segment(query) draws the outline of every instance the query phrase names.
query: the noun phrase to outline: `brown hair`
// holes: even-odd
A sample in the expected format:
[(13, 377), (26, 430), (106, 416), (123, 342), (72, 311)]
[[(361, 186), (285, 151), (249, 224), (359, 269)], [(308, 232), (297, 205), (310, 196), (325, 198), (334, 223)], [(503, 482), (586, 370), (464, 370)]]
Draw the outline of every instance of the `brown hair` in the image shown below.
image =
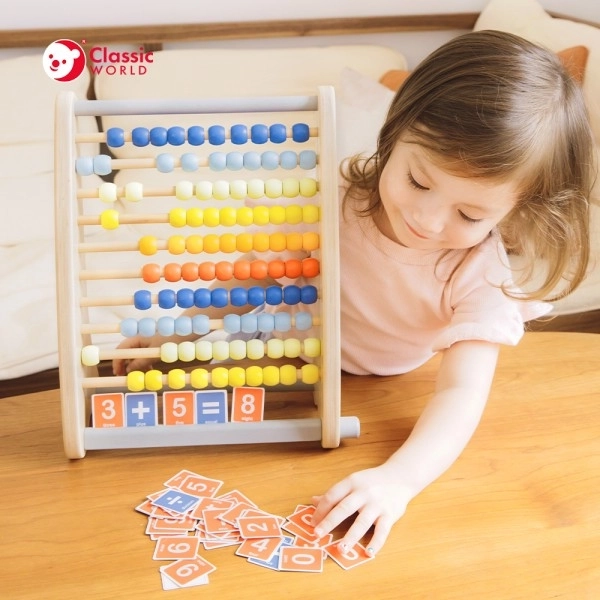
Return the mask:
[(508, 251), (523, 255), (526, 264), (518, 283), (524, 285), (531, 281), (540, 259), (544, 259), (546, 271), (538, 289), (528, 291), (526, 298), (556, 299), (573, 291), (585, 277), (589, 258), (589, 226), (588, 201), (593, 179), (593, 139), (580, 87), (570, 77), (555, 54), (517, 36), (496, 31), (479, 31), (459, 36), (436, 50), (419, 65), (396, 93), (379, 136), (377, 150), (371, 158), (351, 157), (343, 174), (349, 183), (346, 199), (364, 200), (360, 213), (370, 216), (382, 208), (378, 187), (380, 175), (400, 137), (407, 136), (426, 149), (438, 166), (455, 175), (484, 178), (497, 181), (517, 180), (520, 193), (515, 209), (498, 225)]

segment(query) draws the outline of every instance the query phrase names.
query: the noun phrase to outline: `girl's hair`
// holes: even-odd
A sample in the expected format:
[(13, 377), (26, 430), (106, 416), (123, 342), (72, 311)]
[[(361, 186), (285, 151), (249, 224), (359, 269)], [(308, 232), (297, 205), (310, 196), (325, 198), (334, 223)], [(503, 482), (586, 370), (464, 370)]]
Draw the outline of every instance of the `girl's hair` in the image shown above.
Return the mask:
[(407, 138), (425, 148), (436, 165), (455, 175), (484, 178), (500, 182), (512, 180), (518, 183), (519, 197), (514, 208), (498, 226), (508, 252), (522, 254), (526, 264), (518, 283), (523, 285), (531, 282), (541, 258), (547, 266), (539, 288), (527, 292), (526, 298), (556, 299), (573, 291), (585, 277), (589, 256), (589, 227), (588, 200), (593, 180), (593, 139), (580, 86), (570, 77), (555, 54), (514, 35), (495, 31), (480, 31), (459, 36), (441, 47), (424, 60), (406, 80), (393, 99), (385, 122), (380, 132), (376, 152), (368, 160), (356, 155), (348, 161), (344, 176), (350, 184), (345, 199), (366, 199), (359, 213), (370, 216), (382, 208), (378, 185), (381, 173), (400, 137)]

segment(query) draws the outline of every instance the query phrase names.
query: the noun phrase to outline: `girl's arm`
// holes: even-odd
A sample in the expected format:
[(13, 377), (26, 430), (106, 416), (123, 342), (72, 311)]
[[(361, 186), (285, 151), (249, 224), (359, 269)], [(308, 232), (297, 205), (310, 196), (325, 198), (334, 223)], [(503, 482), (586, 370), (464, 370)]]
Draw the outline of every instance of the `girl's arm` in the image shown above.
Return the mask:
[(313, 499), (318, 504), (313, 519), (317, 536), (325, 535), (347, 518), (358, 512), (353, 523), (340, 543), (342, 550), (349, 549), (363, 537), (373, 524), (375, 529), (369, 545), (369, 553), (374, 554), (382, 547), (393, 525), (404, 513), (408, 502), (449, 468), (458, 457), (472, 436), (479, 422), (486, 403), (496, 366), (498, 351), (497, 344), (480, 341), (463, 341), (455, 344), (444, 352), (433, 397), (424, 409), (406, 442), (383, 465), (354, 473), (332, 487), (324, 495)]

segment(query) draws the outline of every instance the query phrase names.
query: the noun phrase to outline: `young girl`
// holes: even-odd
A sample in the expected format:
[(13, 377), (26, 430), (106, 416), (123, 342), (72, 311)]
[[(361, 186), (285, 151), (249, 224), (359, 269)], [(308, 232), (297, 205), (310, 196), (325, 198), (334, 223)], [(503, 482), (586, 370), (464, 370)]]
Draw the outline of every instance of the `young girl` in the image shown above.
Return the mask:
[[(393, 100), (373, 157), (352, 157), (344, 169), (340, 228), (342, 369), (355, 374), (397, 375), (415, 369), (439, 351), (443, 354), (434, 392), (408, 439), (384, 464), (349, 475), (314, 500), (316, 533), (323, 536), (349, 517), (357, 515), (341, 543), (342, 551), (353, 546), (374, 526), (367, 552), (374, 555), (383, 545), (394, 523), (403, 515), (410, 500), (451, 466), (469, 441), (483, 413), (494, 373), (499, 344), (518, 344), (526, 321), (545, 314), (550, 308), (539, 300), (557, 298), (572, 291), (584, 278), (588, 261), (588, 198), (592, 181), (593, 143), (580, 88), (569, 77), (554, 54), (517, 37), (489, 30), (459, 36), (430, 55), (408, 78)], [(522, 255), (527, 266), (519, 275), (518, 285), (531, 284), (534, 264), (547, 266), (537, 286), (525, 293), (513, 284), (505, 250)], [(140, 367), (140, 362), (114, 361), (116, 374)], [(122, 346), (147, 346), (161, 341), (127, 339)]]

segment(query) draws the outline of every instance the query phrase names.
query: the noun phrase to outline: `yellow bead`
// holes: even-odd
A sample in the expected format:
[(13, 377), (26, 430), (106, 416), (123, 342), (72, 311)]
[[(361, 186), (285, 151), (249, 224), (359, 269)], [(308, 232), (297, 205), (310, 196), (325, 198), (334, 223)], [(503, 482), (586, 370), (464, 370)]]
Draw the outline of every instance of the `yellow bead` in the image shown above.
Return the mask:
[(316, 205), (306, 205), (302, 207), (302, 219), (304, 223), (310, 224), (314, 224), (320, 221), (320, 208)]
[(246, 358), (247, 354), (246, 342), (243, 340), (232, 340), (229, 344), (229, 354), (232, 360), (242, 360)]
[(169, 211), (169, 224), (173, 227), (184, 227), (187, 223), (187, 211), (182, 208), (176, 208)]
[(289, 338), (284, 340), (284, 355), (289, 358), (296, 358), (300, 356), (302, 348), (300, 340), (293, 338)]
[(183, 389), (186, 384), (186, 372), (182, 369), (173, 369), (168, 372), (167, 377), (167, 383), (169, 388), (174, 389)]
[(197, 200), (207, 200), (212, 198), (213, 189), (213, 185), (211, 181), (201, 181), (196, 184), (195, 193)]
[(269, 222), (274, 225), (280, 225), (286, 223), (286, 211), (285, 207), (276, 205), (269, 207)]
[(287, 247), (287, 237), (285, 233), (277, 232), (279, 233), (274, 233), (269, 236), (269, 249), (274, 252), (283, 252)]
[(224, 340), (218, 340), (213, 343), (213, 348), (212, 353), (215, 360), (221, 361), (229, 359), (229, 343)]
[(270, 198), (273, 199), (281, 197), (283, 192), (283, 188), (282, 181), (277, 179), (269, 179), (265, 181), (265, 195)]
[(195, 389), (203, 389), (207, 387), (209, 383), (208, 370), (201, 368), (196, 368), (191, 371), (190, 376), (190, 382), (191, 386)]
[(319, 249), (320, 245), (320, 239), (318, 234), (314, 232), (305, 232), (303, 235), (303, 249), (310, 252)]
[(269, 222), (269, 208), (266, 206), (257, 206), (253, 208), (253, 223), (256, 225), (267, 225)]
[(232, 199), (239, 200), (243, 200), (246, 198), (248, 189), (246, 181), (242, 180), (235, 180), (230, 182), (230, 194)]
[(263, 370), (260, 366), (254, 365), (246, 368), (246, 385), (253, 387), (258, 387), (262, 386), (263, 382)]
[(210, 254), (214, 254), (219, 252), (219, 236), (215, 234), (209, 234), (204, 237), (204, 252)]
[(176, 342), (167, 342), (162, 344), (160, 348), (160, 358), (162, 362), (169, 363), (175, 363), (178, 359), (178, 350)]
[(247, 357), (252, 360), (259, 360), (263, 358), (265, 353), (265, 344), (261, 340), (257, 339), (252, 339), (247, 341), (246, 345), (247, 347), (246, 349)]
[(284, 365), (279, 368), (280, 374), (280, 380), (281, 384), (286, 385), (295, 385), (297, 382), (297, 368), (293, 365)]
[(219, 388), (226, 388), (229, 384), (229, 378), (228, 369), (224, 367), (215, 367), (211, 372), (211, 382), (214, 387)]
[(94, 366), (99, 364), (100, 360), (100, 351), (98, 346), (93, 345), (89, 345), (82, 348), (81, 355), (81, 361), (84, 366)]
[(179, 344), (177, 348), (178, 354), (178, 359), (184, 362), (191, 362), (195, 360), (196, 356), (196, 350), (194, 342), (190, 341), (184, 341)]
[(219, 210), (219, 223), (221, 226), (230, 227), (236, 225), (237, 219), (237, 212), (235, 208), (231, 207), (226, 207)]
[(271, 338), (266, 343), (266, 347), (267, 356), (272, 359), (278, 359), (284, 357), (284, 343), (282, 339), (276, 338)]
[(157, 391), (162, 389), (163, 385), (162, 378), (162, 373), (158, 370), (154, 369), (146, 372), (145, 375), (145, 386), (147, 390), (153, 391)]
[(182, 180), (176, 184), (175, 189), (175, 194), (176, 198), (183, 201), (188, 200), (192, 198), (194, 194), (194, 187), (192, 181)]
[(219, 248), (221, 252), (228, 253), (232, 253), (236, 251), (237, 247), (237, 242), (236, 235), (231, 233), (227, 234), (224, 234), (220, 236), (219, 244)]
[(140, 202), (143, 198), (143, 184), (138, 182), (128, 182), (125, 187), (125, 200), (132, 202)]
[(287, 250), (292, 251), (299, 251), (303, 250), (304, 246), (303, 237), (301, 233), (294, 232), (296, 233), (290, 233), (286, 235), (286, 246)]
[(257, 179), (252, 179), (248, 181), (248, 197), (254, 199), (259, 199), (265, 196), (265, 184), (263, 180)]
[(156, 254), (157, 250), (157, 241), (155, 237), (147, 235), (140, 238), (139, 243), (139, 250), (141, 254), (148, 256)]
[(167, 248), (170, 253), (176, 255), (183, 254), (186, 249), (186, 242), (185, 237), (181, 236), (170, 236), (167, 241)]
[(253, 249), (258, 252), (265, 252), (269, 250), (269, 235), (265, 233), (258, 233), (253, 236)]
[(229, 186), (229, 182), (224, 180), (218, 180), (213, 183), (213, 197), (218, 200), (224, 200), (229, 198), (230, 193)]
[(187, 238), (186, 243), (186, 249), (188, 253), (194, 254), (198, 254), (203, 252), (204, 246), (204, 241), (202, 236), (198, 235), (192, 235)]
[(301, 368), (301, 378), (303, 383), (307, 384), (312, 385), (316, 384), (319, 380), (319, 369), (317, 365), (311, 364), (304, 364)]
[(102, 202), (107, 203), (114, 203), (117, 199), (117, 187), (115, 183), (103, 182), (99, 187), (99, 197)]
[(282, 191), (284, 196), (288, 198), (293, 198), (298, 196), (300, 192), (300, 184), (299, 180), (292, 178), (285, 178), (282, 183)]
[(232, 367), (229, 371), (229, 385), (233, 387), (243, 387), (246, 383), (246, 372), (244, 368), (240, 367)]
[(299, 183), (300, 190), (300, 194), (304, 197), (312, 197), (316, 195), (317, 189), (317, 183), (315, 179), (309, 178), (302, 178)]
[(263, 369), (263, 381), (265, 386), (269, 387), (278, 385), (280, 382), (280, 373), (279, 368), (273, 365), (269, 365)]
[(210, 207), (205, 209), (204, 210), (203, 218), (204, 220), (204, 225), (208, 227), (215, 227), (219, 225), (219, 208)]
[(127, 382), (127, 387), (129, 391), (136, 392), (144, 390), (145, 386), (145, 376), (144, 372), (140, 371), (132, 371), (128, 373), (126, 378)]
[(187, 210), (186, 221), (186, 225), (193, 227), (198, 227), (202, 226), (204, 222), (203, 219), (203, 209), (195, 207)]
[(245, 233), (236, 235), (236, 250), (242, 253), (248, 253), (252, 251), (254, 247), (254, 236), (248, 233)]
[(236, 223), (241, 226), (249, 226), (253, 224), (253, 209), (250, 207), (241, 207), (237, 209), (236, 219)]
[(313, 358), (317, 357), (321, 355), (321, 342), (319, 338), (306, 338), (303, 343), (303, 352), (305, 356), (309, 358)]
[(100, 223), (103, 228), (109, 230), (113, 230), (119, 227), (119, 212), (113, 209), (109, 209), (102, 212), (100, 216)]
[(213, 356), (213, 350), (212, 343), (206, 340), (200, 340), (195, 343), (195, 351), (196, 359), (202, 361), (208, 361), (212, 360)]
[(302, 207), (298, 205), (289, 205), (285, 207), (285, 220), (287, 224), (295, 225), (303, 222), (303, 214)]

